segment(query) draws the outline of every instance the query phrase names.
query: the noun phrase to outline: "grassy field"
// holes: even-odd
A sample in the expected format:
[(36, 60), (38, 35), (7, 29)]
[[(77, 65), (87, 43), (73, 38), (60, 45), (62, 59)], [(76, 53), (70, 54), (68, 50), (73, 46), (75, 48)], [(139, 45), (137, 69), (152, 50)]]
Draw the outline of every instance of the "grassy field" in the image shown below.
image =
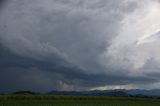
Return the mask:
[(0, 96), (0, 106), (160, 106), (160, 100), (155, 99), (143, 98), (125, 97), (76, 97), (68, 96), (70, 97), (62, 96), (28, 96), (24, 95), (18, 96), (20, 95), (16, 95), (12, 96)]

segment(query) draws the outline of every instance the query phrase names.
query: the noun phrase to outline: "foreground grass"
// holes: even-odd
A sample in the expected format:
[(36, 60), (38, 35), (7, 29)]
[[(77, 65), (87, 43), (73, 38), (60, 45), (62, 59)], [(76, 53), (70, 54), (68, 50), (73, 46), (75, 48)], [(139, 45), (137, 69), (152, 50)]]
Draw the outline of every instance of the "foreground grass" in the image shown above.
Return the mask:
[(23, 95), (19, 96), (20, 95), (16, 95), (12, 96), (0, 96), (0, 106), (160, 106), (160, 100), (152, 99), (143, 98), (125, 97), (84, 97), (60, 96), (27, 96)]

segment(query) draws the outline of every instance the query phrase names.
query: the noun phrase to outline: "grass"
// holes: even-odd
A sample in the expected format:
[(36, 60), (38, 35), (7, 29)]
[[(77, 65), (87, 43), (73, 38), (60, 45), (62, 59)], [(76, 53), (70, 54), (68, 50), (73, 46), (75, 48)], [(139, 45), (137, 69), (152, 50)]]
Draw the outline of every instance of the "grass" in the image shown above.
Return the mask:
[(143, 98), (127, 97), (84, 97), (62, 96), (43, 96), (39, 95), (39, 96), (16, 95), (12, 96), (8, 95), (9, 96), (0, 96), (0, 106), (160, 106), (160, 100), (156, 99)]

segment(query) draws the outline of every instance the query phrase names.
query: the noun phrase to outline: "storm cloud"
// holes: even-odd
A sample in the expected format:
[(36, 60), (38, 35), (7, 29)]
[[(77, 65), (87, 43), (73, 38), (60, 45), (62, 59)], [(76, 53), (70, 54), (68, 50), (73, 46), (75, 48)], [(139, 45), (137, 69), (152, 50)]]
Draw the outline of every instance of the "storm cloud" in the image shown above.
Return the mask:
[(107, 89), (107, 86), (114, 86), (124, 86), (132, 88), (142, 88), (147, 85), (148, 88), (157, 87), (152, 85), (159, 84), (160, 79), (153, 73), (158, 73), (159, 68), (159, 47), (154, 45), (159, 45), (158, 38), (154, 43), (138, 45), (136, 43), (137, 39), (150, 34), (160, 28), (160, 23), (159, 19), (160, 17), (157, 13), (160, 9), (160, 5), (158, 0), (151, 1), (147, 0), (137, 1), (139, 0), (122, 0), (124, 1), (116, 0), (68, 0), (36, 0), (32, 1), (26, 0), (7, 0), (3, 4), (0, 2), (1, 7), (0, 12), (0, 87), (0, 91), (4, 91), (6, 92), (18, 90), (51, 91), (49, 90), (87, 90), (101, 88)]

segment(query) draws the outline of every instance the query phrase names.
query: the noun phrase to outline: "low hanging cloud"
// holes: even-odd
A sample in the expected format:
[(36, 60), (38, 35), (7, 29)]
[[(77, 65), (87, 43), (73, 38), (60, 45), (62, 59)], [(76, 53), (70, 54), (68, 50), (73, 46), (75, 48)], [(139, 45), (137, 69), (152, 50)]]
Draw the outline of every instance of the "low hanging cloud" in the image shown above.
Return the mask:
[[(132, 11), (132, 8), (129, 8), (130, 5), (126, 2), (119, 2), (116, 0), (108, 2), (104, 1), (78, 1), (80, 0), (74, 1), (70, 0), (66, 2), (62, 0), (63, 1), (49, 0), (45, 1), (41, 0), (29, 2), (26, 0), (21, 1), (15, 0), (7, 5), (2, 13), (1, 17), (1, 23), (2, 35), (6, 36), (1, 36), (2, 44), (18, 55), (25, 56), (37, 59), (56, 58), (56, 57), (64, 59), (64, 61), (68, 62), (80, 68), (88, 71), (89, 67), (95, 67), (89, 70), (92, 70), (97, 67), (99, 69), (97, 60), (99, 55), (103, 52), (105, 48), (113, 37), (117, 35), (120, 25), (120, 23), (123, 17), (125, 8), (129, 11)], [(123, 7), (124, 4), (127, 7)], [(111, 31), (114, 29), (116, 31)]]
[[(136, 87), (143, 83), (150, 85), (150, 83), (155, 83), (159, 82), (159, 78), (149, 76), (153, 71), (153, 67), (155, 65), (154, 72), (158, 72), (159, 67), (158, 66), (160, 56), (158, 46), (155, 48), (154, 46), (159, 44), (158, 41), (151, 44), (136, 45), (137, 39), (156, 31), (159, 27), (159, 21), (160, 15), (156, 14), (160, 9), (159, 4), (157, 0), (150, 1), (126, 0), (121, 1), (117, 0), (105, 1), (107, 0), (66, 0), (36, 0), (32, 1), (26, 0), (6, 0), (3, 5), (0, 11), (0, 57), (0, 72), (2, 76), (0, 83), (3, 86), (0, 91), (22, 89), (28, 89), (40, 91), (46, 91), (55, 89), (68, 90), (85, 90), (110, 86), (124, 86), (133, 85)], [(17, 81), (6, 80), (7, 77), (16, 78)], [(27, 77), (21, 77), (23, 76), (29, 76)], [(25, 81), (25, 85), (22, 84)]]

